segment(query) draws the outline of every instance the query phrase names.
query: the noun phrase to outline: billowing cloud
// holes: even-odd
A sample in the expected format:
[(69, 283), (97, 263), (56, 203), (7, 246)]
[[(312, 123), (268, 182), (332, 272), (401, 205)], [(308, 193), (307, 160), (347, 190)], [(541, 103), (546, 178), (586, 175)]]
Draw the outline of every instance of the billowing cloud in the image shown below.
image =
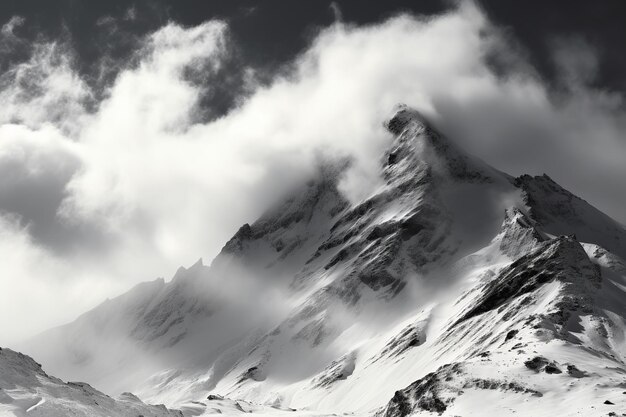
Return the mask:
[[(0, 305), (0, 322), (5, 340), (27, 335), (72, 317), (102, 299), (140, 281), (170, 275), (181, 264), (189, 265), (201, 256), (210, 260), (240, 224), (254, 220), (268, 203), (314, 171), (318, 159), (327, 156), (352, 156), (355, 162), (340, 187), (352, 201), (365, 197), (378, 185), (378, 157), (390, 139), (380, 124), (394, 104), (400, 101), (419, 108), (470, 151), (511, 174), (545, 172), (619, 218), (626, 201), (623, 130), (626, 126), (621, 96), (589, 86), (598, 63), (591, 47), (583, 60), (572, 61), (570, 40), (554, 41), (555, 62), (564, 67), (562, 86), (555, 90), (540, 79), (511, 44), (472, 3), (463, 3), (457, 10), (431, 19), (401, 15), (375, 25), (358, 27), (338, 21), (318, 34), (307, 49), (269, 83), (257, 84), (254, 69), (231, 66), (234, 51), (225, 22), (213, 21), (187, 28), (170, 23), (143, 39), (131, 63), (117, 63), (116, 75), (104, 94), (95, 94), (75, 70), (70, 48), (62, 43), (43, 43), (34, 49), (30, 59), (12, 67), (2, 78), (0, 96), (8, 105), (0, 110), (0, 172), (6, 173), (0, 184), (0, 246), (13, 256), (0, 259), (4, 300)], [(222, 83), (225, 68), (232, 72), (233, 95), (240, 104), (221, 118), (207, 121), (206, 97), (229, 94)]]
[(38, 128), (47, 123), (52, 123), (66, 131), (77, 128), (77, 120), (83, 113), (85, 104), (89, 97), (89, 91), (84, 83), (72, 69), (71, 53), (65, 49), (65, 45), (53, 42), (35, 45), (30, 59), (14, 66), (0, 76), (0, 100), (3, 104), (0, 110), (0, 123), (5, 124), (9, 123), (20, 124), (34, 128)]

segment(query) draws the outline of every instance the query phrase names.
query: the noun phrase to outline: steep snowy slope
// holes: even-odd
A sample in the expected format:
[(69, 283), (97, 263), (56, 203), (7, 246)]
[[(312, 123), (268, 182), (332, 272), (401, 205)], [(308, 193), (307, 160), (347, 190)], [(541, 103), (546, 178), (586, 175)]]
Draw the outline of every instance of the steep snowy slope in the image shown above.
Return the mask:
[(139, 416), (150, 417), (182, 417), (182, 412), (175, 410), (170, 410), (162, 405), (155, 406), (146, 404), (131, 393), (124, 393), (118, 399), (114, 399), (98, 391), (85, 383), (72, 382), (66, 383), (45, 373), (39, 364), (29, 357), (20, 353), (7, 349), (0, 349), (0, 416), (31, 416), (54, 417), (78, 416), (89, 417), (135, 417)]
[[(350, 204), (337, 190), (346, 161), (327, 162), (312, 180), (296, 189), (255, 223), (243, 225), (208, 268), (200, 263), (179, 271), (172, 281), (144, 283), (122, 296), (106, 302), (74, 322), (36, 337), (26, 348), (61, 375), (88, 380), (111, 391), (132, 390), (147, 399), (182, 408), (189, 415), (232, 411), (245, 400), (257, 412), (294, 408), (317, 413), (348, 412), (402, 416), (420, 412), (453, 415), (481, 415), (486, 398), (496, 415), (577, 415), (603, 415), (620, 410), (626, 399), (625, 331), (626, 305), (626, 229), (546, 177), (512, 177), (463, 152), (414, 110), (400, 105), (386, 124), (392, 142), (379, 163), (384, 185), (358, 204)], [(226, 397), (207, 401), (208, 394)]]
[[(570, 236), (547, 240), (457, 300), (458, 313), (454, 314), (437, 342), (438, 348), (433, 356), (446, 356), (446, 363), (397, 392), (378, 415), (404, 416), (420, 412), (433, 412), (445, 415), (510, 415), (517, 414), (537, 416), (602, 415), (623, 411), (626, 406), (626, 368), (623, 342), (625, 309), (624, 270), (614, 264), (609, 267), (596, 260), (605, 256), (603, 250), (590, 258), (583, 247)], [(598, 250), (596, 245), (585, 246), (589, 249)]]

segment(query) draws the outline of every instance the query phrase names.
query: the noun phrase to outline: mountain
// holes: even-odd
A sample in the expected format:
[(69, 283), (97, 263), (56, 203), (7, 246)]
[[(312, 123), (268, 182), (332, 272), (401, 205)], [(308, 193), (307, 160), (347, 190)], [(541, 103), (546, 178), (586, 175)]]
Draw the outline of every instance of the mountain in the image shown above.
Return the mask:
[(153, 417), (182, 417), (182, 412), (177, 410), (170, 410), (161, 404), (157, 406), (145, 404), (137, 397), (130, 393), (124, 393), (118, 399), (114, 399), (96, 390), (86, 383), (74, 382), (65, 383), (59, 379), (51, 376), (42, 370), (41, 366), (28, 356), (5, 348), (0, 350), (0, 415), (58, 417), (73, 416), (96, 417), (134, 417), (138, 416)]
[(467, 154), (413, 109), (399, 105), (386, 123), (391, 144), (380, 160), (380, 175), (384, 183), (372, 195), (356, 204), (345, 199), (337, 187), (350, 161), (326, 161), (311, 180), (296, 188), (254, 223), (243, 225), (208, 267), (199, 262), (188, 269), (181, 268), (170, 282), (159, 280), (137, 286), (124, 295), (107, 301), (69, 324), (37, 336), (23, 347), (60, 375), (87, 380), (112, 392), (131, 389), (143, 398), (181, 409), (188, 415), (238, 410), (235, 404), (256, 404), (253, 410), (265, 413), (294, 409), (309, 413), (351, 413), (397, 417), (421, 413), (447, 415), (606, 415), (624, 410), (626, 386), (626, 228), (545, 176), (512, 177)]

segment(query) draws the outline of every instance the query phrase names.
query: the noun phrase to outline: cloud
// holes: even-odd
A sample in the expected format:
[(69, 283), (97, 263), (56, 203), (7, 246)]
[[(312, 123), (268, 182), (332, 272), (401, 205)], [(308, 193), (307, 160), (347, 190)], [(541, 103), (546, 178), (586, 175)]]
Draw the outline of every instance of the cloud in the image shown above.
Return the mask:
[(32, 55), (28, 61), (19, 63), (0, 75), (0, 100), (3, 104), (0, 110), (0, 124), (11, 123), (20, 124), (37, 129), (47, 123), (51, 123), (70, 134), (74, 133), (81, 126), (79, 122), (84, 112), (84, 107), (90, 96), (90, 92), (85, 83), (73, 70), (72, 55), (65, 44), (54, 42), (50, 43), (36, 43), (32, 49)]
[[(171, 275), (180, 264), (189, 265), (201, 256), (210, 259), (242, 223), (253, 221), (271, 201), (314, 172), (319, 157), (350, 155), (355, 161), (340, 187), (353, 202), (370, 194), (379, 183), (377, 162), (389, 139), (381, 123), (394, 104), (402, 101), (423, 111), (467, 149), (511, 174), (545, 172), (621, 219), (626, 200), (623, 134), (625, 123), (622, 96), (588, 86), (599, 64), (591, 47), (578, 59), (569, 40), (554, 42), (555, 59), (563, 68), (564, 88), (554, 89), (537, 76), (517, 48), (471, 3), (462, 3), (457, 10), (429, 19), (402, 14), (375, 25), (355, 26), (338, 21), (320, 32), (310, 45), (269, 83), (257, 83), (254, 69), (232, 64), (236, 51), (224, 22), (212, 21), (190, 28), (170, 23), (142, 39), (133, 59), (119, 65), (100, 102), (92, 102), (97, 95), (77, 73), (69, 46), (55, 41), (34, 48), (32, 56), (2, 75), (0, 122), (0, 172), (13, 172), (0, 182), (1, 246), (17, 248), (18, 256), (0, 261), (5, 299), (0, 308), (5, 339), (24, 336), (80, 313), (88, 306), (139, 281)], [(224, 116), (214, 119), (206, 96), (234, 100), (239, 104)], [(24, 326), (9, 318), (22, 313)], [(26, 296), (31, 307), (18, 307)]]
[(596, 51), (590, 43), (581, 37), (570, 37), (568, 38), (557, 38), (552, 41), (553, 59), (564, 83), (567, 87), (576, 88), (594, 81), (599, 69), (599, 58)]
[(73, 318), (78, 313), (102, 301), (102, 295), (120, 291), (125, 287), (117, 284), (104, 273), (53, 256), (30, 237), (30, 230), (21, 223), (19, 218), (5, 214), (0, 215), (0, 249), (4, 255), (0, 263), (2, 274), (2, 284), (5, 289), (0, 293), (1, 321), (3, 328), (2, 345), (14, 341)]
[(331, 2), (329, 6), (330, 9), (333, 15), (333, 16), (335, 22), (339, 22), (343, 21), (343, 15), (340, 6), (335, 2)]
[(600, 63), (597, 53), (590, 44), (579, 37), (557, 40), (551, 43), (556, 68), (560, 76), (556, 85), (549, 85), (537, 76), (528, 72), (508, 74), (507, 82), (489, 85), (466, 100), (459, 100), (446, 94), (436, 97), (437, 110), (444, 120), (443, 126), (453, 137), (462, 139), (465, 147), (497, 167), (512, 174), (528, 173), (537, 175), (547, 173), (562, 185), (593, 204), (622, 223), (626, 223), (623, 208), (626, 204), (625, 187), (620, 179), (626, 174), (626, 167), (622, 162), (626, 154), (626, 115), (623, 96), (617, 92), (606, 91), (593, 86)]
[(14, 32), (15, 29), (23, 25), (25, 21), (24, 17), (18, 16), (13, 16), (10, 20), (3, 25), (0, 30), (4, 39), (9, 41), (17, 38)]

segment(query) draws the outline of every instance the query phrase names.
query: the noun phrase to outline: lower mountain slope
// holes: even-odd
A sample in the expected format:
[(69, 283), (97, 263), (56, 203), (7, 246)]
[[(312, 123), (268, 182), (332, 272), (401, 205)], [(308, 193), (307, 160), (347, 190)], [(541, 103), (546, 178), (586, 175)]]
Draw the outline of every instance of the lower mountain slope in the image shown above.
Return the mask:
[(162, 405), (152, 405), (146, 404), (133, 394), (125, 393), (116, 399), (109, 397), (85, 383), (75, 382), (66, 383), (57, 378), (50, 376), (42, 370), (41, 366), (31, 358), (20, 353), (5, 348), (0, 350), (0, 416), (20, 416), (62, 417), (70, 416), (95, 417), (183, 417), (182, 411), (171, 410)]
[(544, 242), (534, 251), (519, 258), (471, 290), (457, 301), (458, 314), (454, 315), (437, 342), (438, 348), (432, 355), (446, 358), (445, 363), (395, 393), (388, 403), (378, 411), (377, 415), (390, 417), (432, 413), (449, 416), (460, 415), (530, 415), (535, 416), (620, 415), (626, 407), (626, 366), (624, 352), (625, 282), (624, 270), (607, 265), (588, 251), (598, 249), (594, 244), (584, 247), (571, 237), (559, 237)]

